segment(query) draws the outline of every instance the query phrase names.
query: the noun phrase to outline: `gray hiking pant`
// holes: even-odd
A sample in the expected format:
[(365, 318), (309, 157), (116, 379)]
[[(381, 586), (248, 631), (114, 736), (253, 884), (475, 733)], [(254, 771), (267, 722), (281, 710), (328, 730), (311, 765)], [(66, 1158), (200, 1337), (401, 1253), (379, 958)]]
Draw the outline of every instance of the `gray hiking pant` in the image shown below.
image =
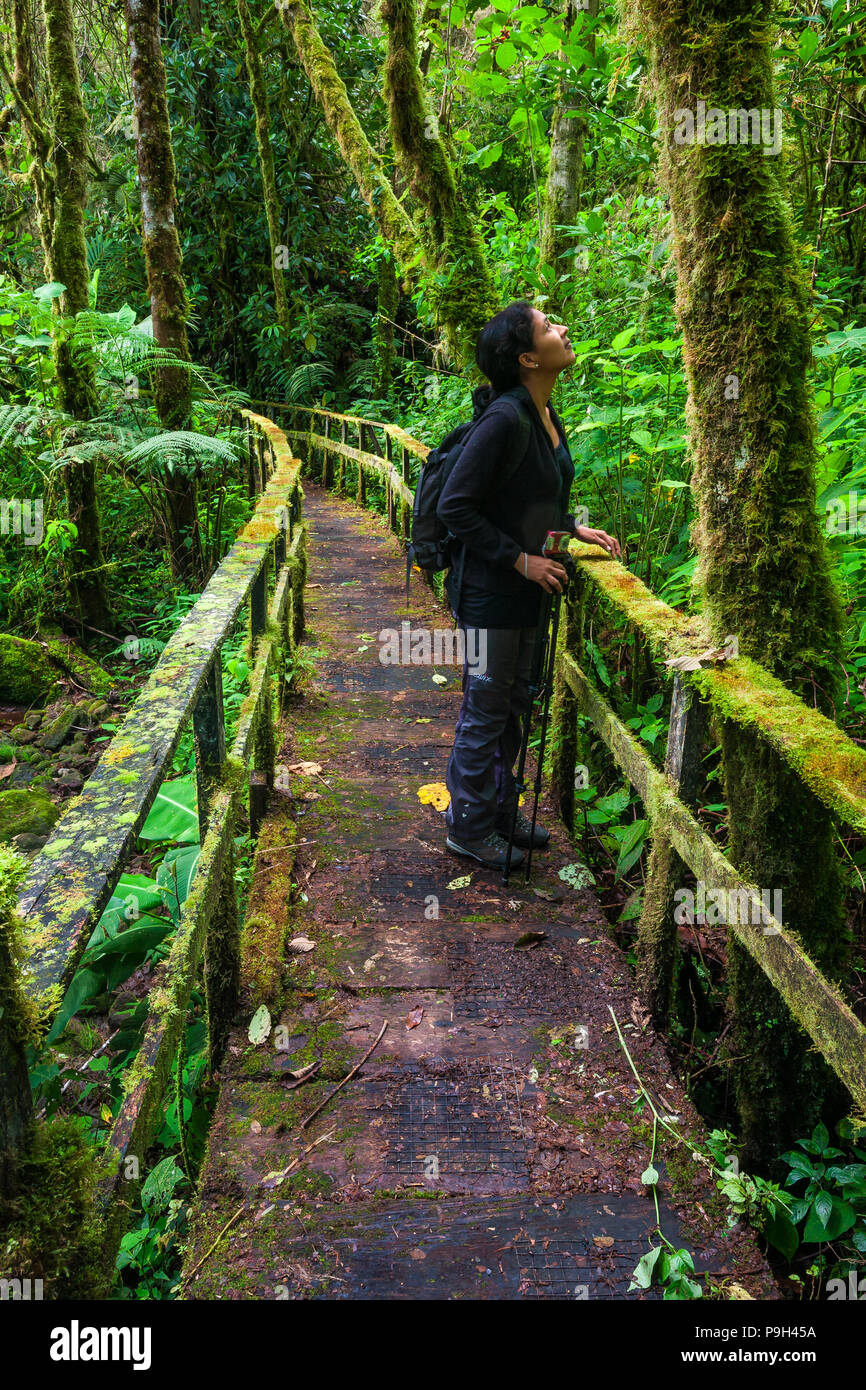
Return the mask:
[[(513, 770), (521, 746), (521, 718), (530, 704), (529, 686), (536, 633), (535, 627), (513, 629), (487, 628), (486, 668), (483, 672), (463, 661), (463, 699), (456, 725), (455, 738), (445, 774), (451, 801), (445, 815), (447, 826), (461, 840), (481, 840), (494, 829), (497, 815), (511, 815), (517, 795)], [(479, 630), (460, 624), (464, 631), (466, 653), (479, 651)]]

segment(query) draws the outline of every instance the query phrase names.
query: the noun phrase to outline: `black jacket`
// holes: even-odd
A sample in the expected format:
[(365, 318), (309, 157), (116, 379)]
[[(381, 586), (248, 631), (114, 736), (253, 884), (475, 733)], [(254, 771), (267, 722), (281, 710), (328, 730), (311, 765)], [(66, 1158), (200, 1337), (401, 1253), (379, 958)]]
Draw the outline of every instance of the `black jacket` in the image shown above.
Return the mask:
[[(573, 530), (574, 516), (566, 511), (574, 470), (562, 423), (551, 403), (549, 413), (565, 445), (568, 466), (560, 468), (547, 430), (527, 388), (516, 388), (531, 418), (532, 428), (526, 455), (515, 471), (502, 482), (502, 464), (517, 427), (517, 406), (508, 397), (498, 397), (490, 386), (473, 391), (474, 418), (485, 415), (466, 445), (441, 492), (436, 514), (465, 546), (465, 559), (457, 611), (461, 617), (468, 612), (468, 621), (482, 625), (514, 627), (533, 624), (537, 619), (542, 589), (513, 568), (522, 552), (539, 555), (548, 530)], [(448, 592), (455, 607), (453, 570), (449, 572)]]

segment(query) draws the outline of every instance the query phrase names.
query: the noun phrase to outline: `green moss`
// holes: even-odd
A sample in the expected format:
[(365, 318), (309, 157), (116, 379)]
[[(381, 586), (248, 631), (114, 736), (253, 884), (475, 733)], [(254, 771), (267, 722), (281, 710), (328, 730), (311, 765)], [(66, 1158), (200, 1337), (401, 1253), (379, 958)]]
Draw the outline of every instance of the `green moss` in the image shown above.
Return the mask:
[(55, 698), (58, 687), (58, 673), (41, 644), (5, 634), (0, 634), (0, 700), (22, 704), (43, 703)]
[(396, 198), (378, 157), (369, 142), (353, 110), (345, 85), (338, 74), (332, 56), (324, 44), (312, 14), (303, 0), (281, 4), (279, 13), (290, 30), (302, 64), (340, 150), (387, 244), (393, 248), (399, 261), (407, 266), (419, 249), (418, 234), (403, 206)]
[(20, 1166), (20, 1194), (6, 1206), (0, 1243), (0, 1277), (43, 1279), (45, 1299), (96, 1299), (108, 1297), (108, 1282), (101, 1256), (102, 1229), (94, 1210), (97, 1173), (93, 1150), (85, 1138), (80, 1120), (65, 1118), (42, 1123), (34, 1128), (29, 1149)]
[(0, 843), (9, 843), (16, 834), (23, 833), (48, 835), (60, 817), (60, 812), (45, 792), (27, 788), (0, 792)]

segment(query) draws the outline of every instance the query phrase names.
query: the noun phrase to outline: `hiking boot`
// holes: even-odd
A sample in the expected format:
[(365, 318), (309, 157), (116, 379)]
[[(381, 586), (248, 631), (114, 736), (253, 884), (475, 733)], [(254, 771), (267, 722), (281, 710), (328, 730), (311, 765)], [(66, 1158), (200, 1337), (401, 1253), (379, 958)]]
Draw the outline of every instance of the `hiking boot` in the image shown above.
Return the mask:
[[(533, 835), (531, 820), (518, 810), (515, 826), (514, 839), (514, 845), (528, 847), (532, 844), (533, 850), (547, 847), (549, 840), (549, 831), (536, 823)], [(505, 837), (506, 843), (510, 830), (510, 815), (498, 815), (496, 822), (496, 830)]]
[[(454, 832), (448, 835), (445, 846), (452, 852), (462, 856), (471, 857), (483, 865), (493, 868), (504, 868), (507, 861), (508, 843), (495, 830), (482, 839), (476, 840), (459, 840)], [(511, 867), (515, 867), (521, 863), (524, 857), (521, 850), (512, 846)]]

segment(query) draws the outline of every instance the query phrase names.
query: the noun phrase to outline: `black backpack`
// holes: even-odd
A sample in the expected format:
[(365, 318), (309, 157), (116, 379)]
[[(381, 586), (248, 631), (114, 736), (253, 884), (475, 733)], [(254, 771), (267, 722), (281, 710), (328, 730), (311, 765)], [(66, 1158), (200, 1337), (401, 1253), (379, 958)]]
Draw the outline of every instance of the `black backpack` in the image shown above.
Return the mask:
[(507, 396), (518, 407), (518, 423), (505, 462), (505, 470), (500, 482), (511, 476), (524, 460), (530, 440), (532, 423), (522, 398), (515, 391), (505, 391), (496, 396), (477, 418), (459, 425), (446, 436), (438, 446), (431, 450), (422, 466), (415, 490), (413, 504), (411, 540), (407, 548), (406, 581), (406, 598), (408, 607), (411, 568), (413, 564), (432, 575), (453, 566), (464, 548), (437, 515), (438, 502), (447, 479), (479, 422), (493, 403)]

